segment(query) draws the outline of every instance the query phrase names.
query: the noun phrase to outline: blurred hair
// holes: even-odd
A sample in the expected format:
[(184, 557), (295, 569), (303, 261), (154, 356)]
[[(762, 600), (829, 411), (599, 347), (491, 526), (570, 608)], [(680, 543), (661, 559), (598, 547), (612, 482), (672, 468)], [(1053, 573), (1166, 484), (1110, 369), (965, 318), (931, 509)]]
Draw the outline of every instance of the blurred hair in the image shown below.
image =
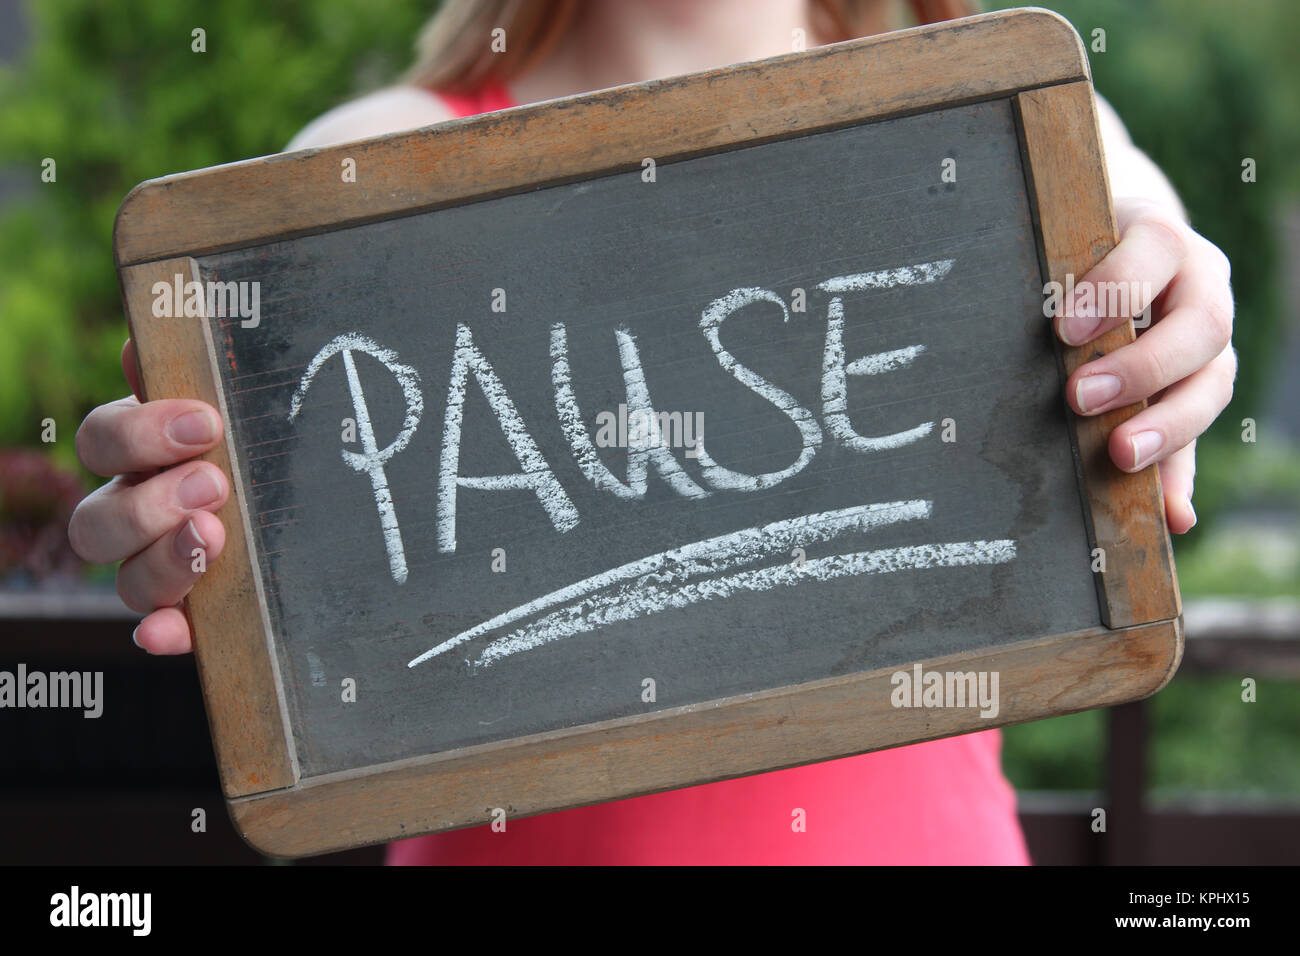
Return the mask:
[[(407, 83), (447, 93), (471, 93), (490, 83), (503, 83), (522, 74), (547, 56), (567, 29), (584, 0), (444, 0), (418, 36), (418, 60), (406, 76)], [(885, 0), (807, 0), (818, 43), (833, 43), (856, 38), (876, 31)], [(978, 0), (906, 0), (906, 5), (918, 24), (934, 23), (978, 13)], [(504, 52), (491, 51), (492, 30), (503, 28), (509, 41)]]

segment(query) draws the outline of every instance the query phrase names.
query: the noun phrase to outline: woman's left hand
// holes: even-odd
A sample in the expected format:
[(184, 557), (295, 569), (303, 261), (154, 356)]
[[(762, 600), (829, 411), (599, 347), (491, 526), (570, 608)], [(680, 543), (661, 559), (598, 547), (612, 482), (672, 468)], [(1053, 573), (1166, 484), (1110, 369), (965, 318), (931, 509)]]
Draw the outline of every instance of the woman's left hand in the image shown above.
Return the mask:
[(1181, 535), (1197, 522), (1192, 503), (1196, 441), (1232, 398), (1237, 362), (1231, 339), (1234, 310), (1228, 259), (1215, 245), (1197, 233), (1168, 206), (1151, 200), (1116, 198), (1115, 207), (1120, 240), (1116, 247), (1076, 285), (1076, 303), (1080, 288), (1089, 282), (1094, 290), (1112, 288), (1102, 283), (1125, 283), (1124, 288), (1143, 290), (1126, 315), (1105, 316), (1107, 296), (1093, 294), (1091, 315), (1080, 315), (1076, 309), (1064, 309), (1054, 322), (1058, 336), (1069, 345), (1083, 345), (1150, 307), (1151, 324), (1132, 343), (1078, 368), (1066, 383), (1067, 400), (1077, 414), (1093, 416), (1149, 398), (1149, 407), (1115, 428), (1109, 439), (1109, 454), (1117, 466), (1131, 473), (1158, 462), (1169, 530)]

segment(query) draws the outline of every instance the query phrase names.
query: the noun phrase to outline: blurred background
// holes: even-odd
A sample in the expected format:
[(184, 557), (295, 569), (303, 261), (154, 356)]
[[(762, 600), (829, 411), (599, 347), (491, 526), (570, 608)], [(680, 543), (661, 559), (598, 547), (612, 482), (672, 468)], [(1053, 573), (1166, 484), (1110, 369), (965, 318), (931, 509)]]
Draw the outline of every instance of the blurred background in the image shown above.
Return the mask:
[[(135, 616), (112, 593), (115, 568), (84, 566), (67, 547), (65, 525), (78, 500), (100, 482), (77, 465), (72, 439), (86, 411), (126, 393), (118, 358), (126, 333), (111, 249), (113, 217), (124, 194), (142, 179), (277, 152), (308, 120), (358, 94), (392, 83), (411, 61), (414, 38), (436, 0), (277, 0), (131, 2), (123, 0), (0, 1), (0, 669), (101, 670), (113, 703), (97, 721), (66, 710), (0, 712), (0, 863), (255, 862), (260, 858), (237, 839), (224, 813), (192, 658), (152, 659), (131, 644)], [(1195, 504), (1200, 523), (1174, 544), (1189, 636), (1183, 666), (1167, 689), (1145, 702), (1006, 729), (1005, 770), (1017, 788), (1031, 853), (1038, 863), (1294, 863), (1300, 860), (1300, 209), (1300, 59), (1300, 3), (1284, 0), (1051, 0), (1042, 4), (1070, 18), (1089, 48), (1095, 83), (1181, 194), (1196, 227), (1232, 259), (1240, 369), (1234, 401), (1199, 446)], [(317, 858), (316, 863), (378, 862), (380, 850)], [(206, 53), (191, 52), (191, 30), (206, 30)], [(1108, 809), (1106, 833), (1093, 832), (1093, 808)], [(195, 833), (193, 810), (206, 810), (206, 830)], [(1254, 160), (1253, 182), (1242, 179), (1246, 159)], [(54, 159), (54, 182), (41, 178)]]

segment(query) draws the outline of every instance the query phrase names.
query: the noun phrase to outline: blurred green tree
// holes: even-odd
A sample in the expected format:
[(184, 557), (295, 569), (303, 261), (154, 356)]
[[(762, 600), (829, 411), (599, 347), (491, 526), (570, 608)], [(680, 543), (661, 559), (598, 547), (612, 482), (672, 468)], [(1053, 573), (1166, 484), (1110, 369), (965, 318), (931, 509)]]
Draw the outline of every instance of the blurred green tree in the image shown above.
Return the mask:
[[(0, 71), (0, 162), (30, 174), (30, 194), (0, 216), (0, 445), (39, 446), (43, 418), (54, 417), (60, 431), (54, 454), (66, 464), (74, 461), (71, 434), (88, 409), (125, 392), (117, 357), (126, 334), (110, 247), (116, 207), (131, 187), (144, 179), (278, 151), (305, 122), (348, 98), (392, 81), (410, 61), (413, 39), (437, 0), (304, 0), (140, 3), (127, 0), (44, 0), (28, 4), (31, 41), (16, 68)], [(1300, 31), (1300, 3), (1285, 0), (1046, 0), (1072, 22), (1090, 46), (1095, 28), (1106, 30), (1106, 51), (1090, 53), (1097, 87), (1121, 112), (1135, 140), (1165, 170), (1186, 202), (1196, 227), (1225, 250), (1233, 262), (1241, 369), (1235, 401), (1216, 426), (1221, 448), (1242, 448), (1234, 433), (1243, 417), (1259, 417), (1259, 398), (1273, 369), (1279, 320), (1274, 214), (1286, 194), (1300, 188), (1300, 61), (1292, 47)], [(1092, 787), (1098, 771), (1102, 715), (1091, 713), (1009, 730), (1007, 770), (1020, 785)], [(1238, 459), (1223, 452), (1204, 466), (1198, 507), (1205, 525), (1215, 502), (1296, 486), (1293, 459), (1283, 457), (1243, 486)], [(1201, 704), (1177, 693), (1177, 684), (1160, 699), (1185, 730), (1184, 745), (1158, 764), (1159, 783), (1222, 783), (1192, 757), (1218, 752), (1204, 747), (1204, 721), (1190, 718)], [(1256, 159), (1257, 183), (1241, 182), (1241, 160)], [(41, 182), (42, 161), (55, 160), (55, 182)], [(193, 30), (204, 29), (205, 53), (193, 51)], [(1018, 4), (983, 0), (988, 9)], [(1253, 736), (1237, 742), (1245, 753)], [(1292, 774), (1281, 788), (1296, 788)]]
[[(251, 0), (206, 4), (191, 0), (143, 4), (120, 0), (54, 0), (27, 8), (32, 37), (21, 63), (0, 73), (0, 161), (31, 175), (29, 196), (0, 215), (0, 446), (36, 446), (45, 418), (54, 418), (65, 440), (90, 408), (125, 391), (117, 361), (125, 330), (111, 254), (112, 221), (121, 198), (139, 180), (277, 151), (307, 121), (339, 102), (393, 80), (409, 62), (415, 35), (437, 0), (394, 0), (378, 8), (352, 0), (284, 0), (273, 6)], [(1211, 432), (1219, 447), (1202, 455), (1236, 459), (1236, 431), (1244, 417), (1260, 418), (1261, 395), (1276, 367), (1280, 304), (1274, 215), (1286, 193), (1300, 189), (1300, 165), (1286, 161), (1300, 149), (1300, 63), (1289, 44), (1300, 32), (1300, 4), (1281, 0), (1049, 0), (1094, 48), (1094, 30), (1105, 30), (1105, 51), (1090, 51), (1097, 87), (1122, 113), (1134, 138), (1171, 177), (1201, 231), (1222, 247), (1233, 261), (1238, 310), (1236, 341), (1241, 363), (1235, 400)], [(1204, 527), (1224, 495), (1206, 494), (1197, 502)], [(71, 440), (52, 446), (64, 465), (75, 460)], [(1257, 182), (1242, 182), (1241, 161), (1256, 160)], [(45, 159), (55, 161), (55, 182), (40, 179)], [(194, 51), (194, 30), (204, 30), (205, 53)]]
[[(32, 173), (33, 197), (5, 214), (0, 231), (0, 445), (35, 445), (43, 417), (73, 426), (90, 407), (123, 391), (117, 358), (124, 332), (110, 249), (112, 218), (128, 188), (143, 179), (277, 151), (306, 121), (333, 105), (394, 78), (407, 63), (418, 27), (436, 5), (435, 0), (394, 0), (379, 9), (350, 0), (286, 0), (271, 7), (253, 0), (141, 4), (118, 0), (60, 0), (29, 6), (32, 40), (19, 67), (0, 73), (0, 160)], [(1271, 218), (1284, 191), (1300, 185), (1300, 165), (1286, 162), (1300, 146), (1300, 66), (1286, 39), (1300, 34), (1300, 4), (1270, 0), (1057, 0), (1048, 4), (1070, 18), (1090, 47), (1095, 29), (1105, 29), (1105, 52), (1091, 52), (1096, 85), (1124, 116), (1137, 143), (1165, 170), (1189, 206), (1195, 225), (1231, 256), (1238, 306), (1236, 342), (1242, 365), (1234, 403), (1215, 428), (1221, 437), (1258, 412), (1260, 393), (1272, 372), (1278, 326), (1277, 256)], [(1257, 163), (1258, 182), (1242, 183), (1241, 161), (1248, 156)], [(42, 160), (55, 160), (56, 182), (41, 182)], [(204, 30), (206, 53), (192, 50), (195, 29)], [(59, 443), (62, 455), (70, 459), (70, 443)]]
[[(66, 464), (75, 460), (71, 435), (88, 409), (125, 393), (118, 358), (126, 332), (111, 252), (112, 227), (118, 204), (132, 186), (145, 179), (279, 151), (307, 121), (346, 99), (390, 82), (409, 64), (418, 28), (437, 5), (431, 0), (394, 0), (378, 5), (346, 0), (307, 0), (138, 3), (127, 0), (58, 0), (27, 5), (30, 41), (19, 65), (0, 73), (0, 162), (30, 173), (32, 188), (0, 221), (0, 445), (40, 445), (41, 420), (54, 417), (60, 433), (53, 453)], [(54, 160), (54, 182), (42, 182), (43, 160)], [(205, 51), (196, 53), (194, 31), (202, 29)]]
[[(1242, 418), (1260, 419), (1263, 394), (1277, 371), (1278, 345), (1282, 322), (1277, 219), (1286, 197), (1300, 190), (1300, 166), (1291, 159), (1300, 148), (1300, 61), (1290, 46), (1300, 34), (1300, 4), (1284, 0), (1048, 0), (1042, 4), (1069, 18), (1088, 48), (1096, 88), (1121, 114), (1134, 140), (1167, 175), (1185, 203), (1194, 227), (1225, 251), (1231, 261), (1237, 313), (1234, 340), (1240, 362), (1234, 400), (1211, 429), (1208, 438), (1238, 442)], [(1244, 182), (1242, 162), (1248, 158), (1255, 160), (1256, 182)], [(985, 8), (1018, 6), (1014, 3), (985, 2)], [(1203, 521), (1210, 512), (1197, 504)]]

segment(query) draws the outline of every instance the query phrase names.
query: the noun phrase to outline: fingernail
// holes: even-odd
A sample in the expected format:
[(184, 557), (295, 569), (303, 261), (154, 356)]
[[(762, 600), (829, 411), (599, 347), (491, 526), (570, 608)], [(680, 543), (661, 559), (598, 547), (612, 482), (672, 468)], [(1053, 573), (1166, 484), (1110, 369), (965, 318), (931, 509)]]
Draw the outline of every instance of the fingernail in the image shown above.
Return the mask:
[(1091, 304), (1080, 306), (1076, 304), (1063, 316), (1059, 325), (1059, 334), (1063, 341), (1070, 345), (1075, 346), (1083, 344), (1092, 338), (1101, 323), (1100, 319)]
[(174, 549), (178, 557), (188, 564), (192, 561), (193, 552), (196, 548), (206, 551), (207, 545), (198, 533), (193, 520), (189, 520), (175, 538)]
[(1189, 526), (1189, 530), (1196, 525), (1198, 519), (1194, 508), (1189, 498), (1187, 505), (1187, 508), (1191, 516), (1191, 523)]
[(207, 468), (201, 468), (182, 480), (177, 491), (178, 499), (182, 507), (188, 509), (200, 508), (215, 501), (220, 497), (221, 489)]
[(195, 411), (179, 416), (168, 425), (168, 433), (171, 439), (181, 444), (192, 445), (200, 445), (209, 443), (216, 438), (217, 428), (212, 415), (205, 411)]
[(1164, 438), (1158, 431), (1148, 430), (1137, 433), (1131, 437), (1131, 443), (1133, 448), (1135, 465), (1133, 470), (1139, 470), (1147, 465), (1151, 459), (1159, 452), (1164, 443)]
[(132, 636), (132, 640), (136, 647), (144, 650), (140, 644), (138, 640), (138, 635), (139, 625), (137, 625), (133, 631)]
[(1116, 398), (1122, 390), (1122, 380), (1113, 374), (1103, 373), (1083, 377), (1078, 382), (1076, 388), (1076, 399), (1079, 407), (1084, 413), (1089, 413)]

